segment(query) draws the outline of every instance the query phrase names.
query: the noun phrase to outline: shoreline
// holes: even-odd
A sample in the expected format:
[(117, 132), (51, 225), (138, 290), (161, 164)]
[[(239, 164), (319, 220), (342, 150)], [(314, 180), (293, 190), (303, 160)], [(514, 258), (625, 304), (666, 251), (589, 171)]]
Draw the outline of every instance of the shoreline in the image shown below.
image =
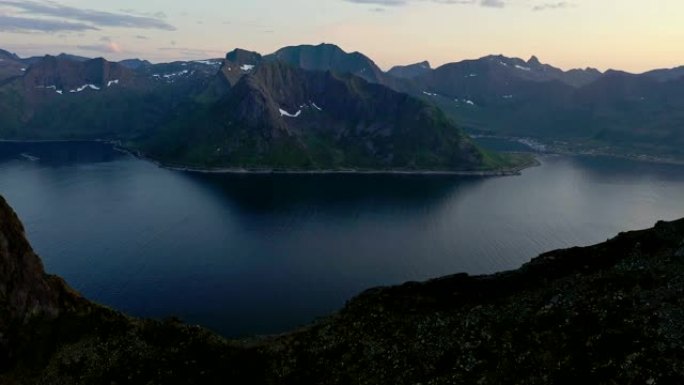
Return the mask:
[[(259, 169), (233, 168), (229, 167), (221, 168), (207, 168), (166, 164), (135, 151), (122, 146), (120, 141), (107, 139), (0, 139), (0, 143), (98, 143), (109, 144), (115, 150), (154, 164), (161, 168), (176, 171), (205, 174), (264, 175), (272, 174), (293, 175), (404, 175), (464, 176), (483, 177), (512, 176), (517, 176), (527, 169), (541, 166), (538, 156), (549, 155), (605, 157), (655, 164), (684, 166), (684, 159), (680, 159), (644, 154), (623, 154), (611, 152), (598, 152), (591, 150), (571, 150), (565, 149), (539, 142), (536, 142), (547, 147), (545, 151), (540, 151), (530, 147), (530, 151), (511, 151), (507, 153), (516, 153), (531, 154), (534, 158), (532, 162), (516, 168), (499, 170), (462, 170), (458, 171), (440, 170), (368, 170), (346, 169), (333, 170)], [(506, 140), (524, 144), (529, 138), (525, 138), (490, 135), (475, 135), (474, 137)]]
[(268, 168), (256, 169), (228, 167), (214, 168), (207, 168), (167, 164), (147, 156), (141, 152), (124, 147), (119, 140), (99, 139), (0, 139), (0, 143), (102, 143), (111, 145), (114, 150), (154, 164), (158, 167), (174, 171), (204, 174), (262, 175), (408, 175), (441, 176), (490, 177), (519, 176), (525, 169), (539, 167), (541, 163), (533, 152), (525, 153), (533, 155), (533, 159), (528, 163), (515, 168), (495, 170), (400, 170), (344, 169), (315, 169), (309, 170)]
[(179, 167), (160, 165), (160, 167), (170, 170), (185, 172), (205, 174), (264, 175), (420, 175), (443, 176), (473, 176), (477, 177), (496, 176), (513, 176), (520, 175), (522, 170), (479, 171), (449, 171), (427, 170), (352, 170), (328, 170), (324, 169), (318, 170), (288, 170), (266, 169), (262, 170), (256, 169), (239, 169), (233, 168), (205, 169), (185, 167)]
[(407, 175), (444, 176), (498, 177), (509, 176), (519, 176), (526, 169), (540, 166), (541, 162), (535, 156), (529, 164), (522, 165), (516, 168), (497, 170), (456, 170), (452, 171), (446, 170), (384, 170), (332, 169), (308, 170), (286, 169), (271, 169), (267, 168), (261, 169), (236, 168), (232, 167), (216, 168), (206, 168), (178, 165), (166, 164), (147, 156), (140, 152), (128, 149), (113, 142), (114, 149), (121, 152), (152, 163), (161, 168), (174, 171), (202, 174), (259, 175)]
[(12, 139), (0, 139), (0, 143), (98, 143), (115, 144), (115, 141), (110, 140), (98, 139), (36, 139), (32, 140)]
[[(644, 153), (623, 153), (607, 151), (601, 151), (596, 149), (574, 150), (561, 147), (556, 144), (548, 144), (533, 138), (491, 135), (472, 135), (471, 137), (475, 139), (480, 138), (485, 138), (505, 140), (526, 145), (529, 147), (529, 153), (537, 155), (554, 155), (577, 156), (607, 157), (647, 163), (677, 165), (684, 165), (684, 159), (665, 156), (651, 155)], [(543, 150), (531, 147), (530, 140), (533, 146), (544, 146)]]
[(638, 162), (654, 164), (673, 165), (684, 166), (684, 160), (663, 157), (653, 156), (645, 154), (621, 154), (606, 152), (606, 153), (587, 151), (576, 151), (555, 149), (555, 151), (546, 153), (552, 155), (577, 156), (598, 157), (607, 157)]

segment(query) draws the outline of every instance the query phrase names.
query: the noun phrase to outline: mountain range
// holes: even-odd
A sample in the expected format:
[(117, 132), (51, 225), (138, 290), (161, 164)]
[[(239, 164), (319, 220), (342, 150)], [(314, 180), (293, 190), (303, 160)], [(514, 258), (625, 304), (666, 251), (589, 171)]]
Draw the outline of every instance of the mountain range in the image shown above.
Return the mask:
[(528, 60), (495, 55), (433, 67), (427, 62), (393, 68), (386, 72), (360, 52), (349, 53), (332, 44), (289, 46), (268, 55), (237, 49), (222, 58), (154, 64), (140, 58), (115, 63), (102, 59), (89, 59), (66, 54), (23, 59), (6, 51), (0, 51), (0, 137), (7, 139), (111, 139), (166, 164), (204, 168), (364, 169), (436, 170), (482, 170), (513, 166), (517, 161), (478, 148), (465, 133), (535, 138), (541, 141), (567, 147), (608, 148), (612, 151), (680, 157), (684, 140), (684, 72), (683, 67), (637, 74), (614, 71), (603, 72), (590, 68), (565, 71), (542, 62), (534, 56)]
[[(141, 145), (134, 147), (155, 158), (171, 164), (219, 167), (223, 165), (245, 168), (345, 169), (373, 169), (475, 170), (497, 166), (496, 157), (478, 148), (436, 107), (412, 96), (396, 92), (379, 84), (371, 83), (349, 73), (304, 69), (279, 59), (235, 51), (229, 54), (218, 75), (225, 90), (217, 92), (214, 86), (209, 95), (204, 95), (176, 110), (167, 122), (138, 141)], [(292, 57), (318, 68), (315, 60), (296, 55)], [(331, 57), (322, 57), (327, 64)]]

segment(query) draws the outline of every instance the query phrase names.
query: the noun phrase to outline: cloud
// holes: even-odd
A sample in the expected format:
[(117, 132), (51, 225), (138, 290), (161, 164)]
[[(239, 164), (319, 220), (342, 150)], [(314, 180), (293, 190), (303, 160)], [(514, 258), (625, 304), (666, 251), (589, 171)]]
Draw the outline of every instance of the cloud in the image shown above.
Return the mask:
[(533, 7), (533, 10), (536, 11), (552, 10), (570, 8), (576, 6), (574, 5), (576, 4), (565, 1), (558, 1), (560, 2), (546, 3), (537, 5)]
[(505, 0), (482, 0), (480, 4), (483, 6), (489, 7), (502, 8), (506, 5), (504, 1)]
[(154, 12), (140, 12), (130, 8), (128, 9), (120, 9), (121, 12), (128, 14), (130, 14), (142, 16), (153, 17), (159, 19), (164, 19), (168, 18), (166, 13), (162, 11)]
[(386, 6), (401, 6), (409, 4), (409, 0), (345, 0), (348, 2), (362, 4), (368, 4)]
[[(377, 6), (369, 10), (373, 12), (382, 12), (387, 9), (381, 7), (400, 7), (420, 3), (431, 3), (453, 5), (478, 5), (483, 7), (498, 8), (503, 8), (513, 3), (513, 0), (343, 0), (349, 3), (372, 5)], [(549, 1), (532, 6), (531, 10), (538, 11), (563, 9), (575, 7), (578, 5), (571, 1)], [(516, 3), (522, 6), (530, 6), (528, 1), (527, 5), (520, 1)]]
[(59, 20), (51, 20), (10, 16), (0, 14), (0, 31), (7, 32), (19, 32), (23, 33), (42, 32), (79, 32), (91, 30), (100, 30), (97, 28), (88, 24)]
[(162, 47), (157, 49), (160, 51), (166, 51), (173, 52), (177, 55), (179, 54), (184, 56), (193, 57), (201, 57), (205, 58), (212, 57), (221, 57), (225, 55), (225, 51), (220, 50), (179, 47), (171, 46), (173, 47)]
[[(403, 6), (420, 2), (429, 2), (441, 4), (458, 5), (473, 5), (478, 4), (485, 7), (492, 7), (501, 8), (505, 6), (507, 0), (343, 0), (350, 3), (376, 5), (392, 7)], [(379, 8), (375, 8), (374, 11)]]
[(123, 50), (119, 44), (115, 42), (110, 42), (106, 44), (103, 44), (81, 45), (77, 46), (78, 49), (97, 52), (104, 53), (121, 53)]
[[(55, 3), (51, 1), (11, 0), (0, 0), (0, 6), (10, 7), (20, 15), (30, 15), (30, 19), (12, 16), (2, 16), (11, 18), (10, 22), (17, 26), (14, 31), (52, 31), (56, 30), (69, 31), (97, 30), (101, 27), (155, 29), (172, 31), (177, 29), (158, 17), (133, 15), (122, 13), (116, 13), (71, 7)], [(56, 29), (61, 24), (63, 29)], [(37, 18), (39, 16), (46, 18)]]

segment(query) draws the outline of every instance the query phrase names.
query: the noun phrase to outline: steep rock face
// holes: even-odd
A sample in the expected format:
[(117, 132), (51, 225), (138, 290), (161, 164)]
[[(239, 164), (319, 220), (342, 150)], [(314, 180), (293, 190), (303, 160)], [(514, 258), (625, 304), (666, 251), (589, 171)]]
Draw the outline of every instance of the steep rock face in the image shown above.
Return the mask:
[(219, 72), (228, 83), (232, 87), (245, 75), (252, 72), (257, 65), (262, 62), (262, 57), (259, 53), (245, 50), (243, 49), (236, 49), (226, 54), (226, 59)]
[(80, 301), (79, 296), (58, 277), (46, 274), (40, 259), (33, 251), (25, 236), (24, 229), (16, 215), (4, 199), (0, 196), (0, 362), (9, 360), (13, 355), (17, 342), (13, 340), (15, 331), (34, 318), (56, 318), (59, 314), (72, 308)]
[(73, 294), (59, 278), (47, 275), (39, 258), (33, 251), (25, 237), (24, 229), (18, 218), (2, 197), (0, 197), (0, 301), (3, 315), (2, 319), (6, 325), (7, 321), (22, 320), (31, 315), (44, 313), (50, 315), (58, 314), (63, 303), (65, 292)]

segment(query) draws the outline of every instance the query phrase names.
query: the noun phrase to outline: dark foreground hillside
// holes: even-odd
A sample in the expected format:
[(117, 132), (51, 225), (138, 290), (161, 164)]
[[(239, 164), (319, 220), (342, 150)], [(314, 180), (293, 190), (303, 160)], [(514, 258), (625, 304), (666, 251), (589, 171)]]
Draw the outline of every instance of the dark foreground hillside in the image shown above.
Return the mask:
[(26, 241), (20, 221), (0, 197), (0, 384), (409, 384), (684, 384), (684, 220), (670, 223), (661, 222), (649, 230), (626, 233), (597, 246), (557, 251), (542, 255), (516, 271), (487, 276), (456, 275), (422, 283), (410, 283), (396, 287), (372, 289), (351, 300), (343, 310), (310, 327), (280, 336), (231, 342), (202, 329), (172, 320), (161, 322), (135, 319), (88, 302), (68, 288), (61, 279), (45, 274), (41, 263)]

